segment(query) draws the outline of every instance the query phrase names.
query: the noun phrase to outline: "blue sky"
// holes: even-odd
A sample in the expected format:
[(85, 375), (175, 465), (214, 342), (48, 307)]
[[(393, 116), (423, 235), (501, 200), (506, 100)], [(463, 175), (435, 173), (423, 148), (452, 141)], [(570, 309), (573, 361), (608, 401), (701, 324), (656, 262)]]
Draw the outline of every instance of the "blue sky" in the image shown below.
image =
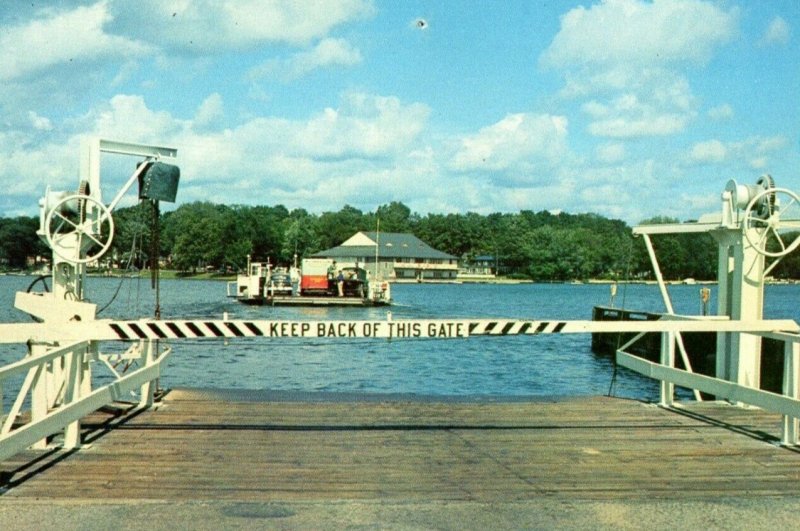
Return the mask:
[[(659, 214), (686, 220), (719, 208), (719, 196), (729, 178), (746, 184), (769, 172), (779, 186), (800, 191), (800, 47), (800, 3), (791, 0), (762, 2), (678, 0), (512, 1), (505, 2), (325, 0), (299, 2), (255, 0), (25, 1), (7, 0), (0, 4), (0, 181), (0, 216), (33, 215), (47, 185), (59, 190), (77, 189), (80, 138), (85, 135), (178, 147), (182, 175), (177, 203), (202, 200), (231, 204), (281, 204), (314, 212), (337, 211), (347, 204), (368, 212), (391, 201), (402, 201), (416, 213), (549, 211), (592, 212), (634, 223)], [(103, 179), (105, 201), (109, 201), (128, 174), (112, 164)]]

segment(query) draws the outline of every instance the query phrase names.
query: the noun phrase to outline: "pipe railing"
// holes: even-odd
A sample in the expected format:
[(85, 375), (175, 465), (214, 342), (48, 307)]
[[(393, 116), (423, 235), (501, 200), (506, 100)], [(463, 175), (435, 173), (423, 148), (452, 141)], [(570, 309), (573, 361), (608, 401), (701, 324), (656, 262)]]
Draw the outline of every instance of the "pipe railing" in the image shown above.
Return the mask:
[[(800, 361), (800, 326), (793, 320), (732, 321), (722, 317), (687, 318), (671, 315), (655, 321), (535, 321), (514, 319), (394, 320), (389, 315), (385, 321), (282, 321), (196, 320), (80, 321), (47, 325), (43, 323), (17, 324), (0, 324), (0, 343), (24, 342), (29, 345), (29, 356), (0, 369), (0, 462), (29, 446), (44, 448), (47, 437), (64, 430), (64, 448), (80, 446), (80, 419), (102, 407), (127, 398), (138, 388), (140, 392), (140, 407), (152, 406), (156, 380), (160, 375), (162, 363), (172, 351), (168, 348), (159, 352), (159, 341), (190, 339), (226, 340), (237, 338), (346, 338), (429, 339), (464, 338), (479, 335), (498, 336), (611, 332), (657, 332), (662, 334), (661, 364), (654, 364), (618, 350), (617, 359), (621, 365), (661, 381), (661, 404), (672, 406), (675, 385), (696, 389), (732, 400), (759, 406), (785, 416), (783, 439), (784, 444), (798, 444)], [(680, 370), (674, 367), (676, 336), (682, 332), (750, 333), (785, 341), (786, 366), (783, 396), (737, 384)], [(120, 358), (136, 362), (136, 368), (119, 374), (99, 350), (99, 341), (129, 341), (133, 346)], [(92, 390), (91, 362), (104, 361), (112, 370), (113, 382)], [(3, 386), (11, 378), (25, 375), (14, 403), (5, 417), (2, 401)], [(21, 409), (28, 402), (31, 412), (25, 415)]]
[[(91, 363), (97, 361), (108, 363), (109, 356), (99, 353), (97, 341), (77, 341), (63, 346), (29, 344), (29, 354), (22, 359), (0, 368), (0, 462), (29, 447), (46, 449), (47, 438), (63, 431), (63, 448), (74, 448), (80, 446), (80, 420), (87, 415), (107, 405), (130, 398), (132, 392), (139, 391), (138, 408), (153, 405), (156, 381), (160, 375), (161, 365), (172, 350), (168, 348), (158, 353), (158, 340), (140, 340), (118, 357), (134, 363), (136, 367), (123, 372), (112, 371), (113, 381), (92, 389)], [(6, 414), (3, 401), (4, 391), (12, 387), (8, 384), (23, 378), (16, 386), (16, 398)]]
[(634, 342), (630, 341), (617, 350), (616, 359), (618, 364), (645, 376), (660, 381), (660, 405), (664, 407), (674, 406), (675, 385), (713, 395), (718, 399), (724, 399), (732, 402), (758, 407), (770, 412), (781, 414), (783, 418), (781, 437), (781, 445), (797, 445), (800, 429), (800, 334), (793, 332), (753, 332), (755, 336), (765, 337), (784, 342), (784, 368), (781, 394), (755, 388), (735, 382), (695, 373), (675, 367), (675, 352), (678, 333), (674, 331), (661, 331), (660, 362), (652, 362), (633, 355), (624, 351)]

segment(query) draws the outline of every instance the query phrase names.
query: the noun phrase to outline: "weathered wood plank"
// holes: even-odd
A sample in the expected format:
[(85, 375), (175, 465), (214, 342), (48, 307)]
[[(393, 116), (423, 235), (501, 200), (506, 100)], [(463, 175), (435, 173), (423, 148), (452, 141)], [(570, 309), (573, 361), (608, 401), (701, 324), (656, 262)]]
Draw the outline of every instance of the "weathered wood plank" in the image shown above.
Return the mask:
[(280, 400), (258, 401), (255, 396), (183, 390), (169, 393), (160, 408), (133, 415), (106, 432), (109, 418), (96, 414), (83, 423), (92, 445), (77, 452), (44, 454), (28, 451), (0, 465), (10, 483), (5, 496), (20, 499), (64, 499), (181, 500), (302, 501), (348, 499), (359, 500), (463, 500), (496, 501), (525, 500), (540, 496), (582, 499), (709, 499), (730, 495), (774, 496), (794, 493), (800, 474), (800, 452), (775, 446), (781, 417), (716, 403), (695, 404), (675, 412), (634, 401), (599, 397), (563, 401), (443, 403), (416, 401), (305, 402)]

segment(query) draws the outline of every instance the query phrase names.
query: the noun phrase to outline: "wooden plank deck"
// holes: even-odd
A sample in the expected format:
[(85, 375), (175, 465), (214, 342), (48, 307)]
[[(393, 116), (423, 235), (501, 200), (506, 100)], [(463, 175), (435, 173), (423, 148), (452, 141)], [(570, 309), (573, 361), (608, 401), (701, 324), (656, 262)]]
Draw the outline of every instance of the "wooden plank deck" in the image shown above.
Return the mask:
[(4, 483), (2, 500), (82, 500), (177, 501), (304, 502), (350, 500), (410, 503), (425, 501), (512, 502), (544, 497), (565, 500), (709, 500), (727, 496), (795, 496), (800, 475), (800, 452), (777, 445), (781, 418), (759, 411), (716, 403), (690, 404), (673, 411), (632, 400), (597, 397), (558, 401), (476, 402), (434, 402), (399, 400), (322, 401), (264, 400), (264, 395), (192, 390), (172, 390), (157, 409), (111, 418), (96, 414), (85, 425), (89, 446), (79, 451), (24, 452), (0, 465)]

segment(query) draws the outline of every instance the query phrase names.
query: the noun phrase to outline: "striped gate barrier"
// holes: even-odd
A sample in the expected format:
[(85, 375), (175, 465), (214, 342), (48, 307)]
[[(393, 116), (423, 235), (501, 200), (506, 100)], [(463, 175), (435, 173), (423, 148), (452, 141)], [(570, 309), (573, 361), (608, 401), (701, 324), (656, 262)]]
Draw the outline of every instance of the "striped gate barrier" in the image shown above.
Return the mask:
[(351, 321), (307, 321), (203, 319), (181, 320), (142, 320), (124, 321), (100, 320), (85, 322), (0, 324), (0, 343), (17, 343), (29, 341), (138, 340), (257, 338), (463, 338), (471, 336), (496, 336), (583, 333), (650, 332), (742, 332), (746, 333), (771, 332), (800, 332), (798, 324), (792, 320), (735, 321), (722, 318), (687, 319), (676, 316), (666, 316), (660, 320), (648, 321), (526, 320), (506, 319), (363, 320)]

